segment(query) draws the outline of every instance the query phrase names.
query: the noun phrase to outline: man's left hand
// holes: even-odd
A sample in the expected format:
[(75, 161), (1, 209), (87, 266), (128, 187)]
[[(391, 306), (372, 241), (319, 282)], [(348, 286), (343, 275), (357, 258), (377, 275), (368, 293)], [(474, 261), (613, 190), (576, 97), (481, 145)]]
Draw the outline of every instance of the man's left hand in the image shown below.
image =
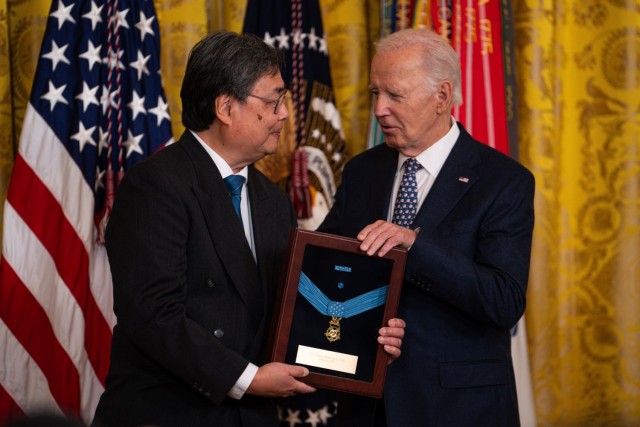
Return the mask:
[(389, 363), (398, 358), (401, 353), (402, 340), (404, 336), (406, 323), (401, 319), (397, 318), (393, 318), (388, 321), (388, 326), (382, 327), (379, 331), (378, 343), (384, 346), (384, 350), (390, 355)]

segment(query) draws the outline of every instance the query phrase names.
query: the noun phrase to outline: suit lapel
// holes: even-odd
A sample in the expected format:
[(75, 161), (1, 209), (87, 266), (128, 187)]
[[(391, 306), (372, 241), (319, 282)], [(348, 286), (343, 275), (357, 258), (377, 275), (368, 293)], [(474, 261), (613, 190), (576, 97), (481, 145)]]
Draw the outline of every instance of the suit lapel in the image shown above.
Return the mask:
[(469, 134), (460, 126), (461, 132), (459, 137), (415, 218), (414, 225), (429, 230), (434, 230), (449, 213), (461, 198), (475, 183), (479, 178), (473, 167), (480, 161)]
[(194, 194), (200, 204), (215, 251), (230, 278), (247, 306), (256, 327), (260, 325), (263, 315), (263, 291), (255, 260), (245, 236), (242, 226), (238, 220), (230, 198), (223, 180), (217, 168), (209, 156), (197, 140), (192, 136), (190, 132), (186, 131), (181, 138), (180, 142), (192, 160), (197, 179), (193, 187)]
[[(248, 191), (251, 209), (254, 239), (259, 274), (263, 284), (267, 285), (271, 285), (271, 281), (273, 266), (263, 260), (275, 259), (273, 253), (274, 247), (268, 243), (274, 240), (276, 231), (275, 224), (273, 224), (273, 208), (268, 191), (265, 187), (254, 167), (250, 166), (249, 170)], [(266, 292), (265, 297), (271, 294), (272, 289), (265, 289)]]
[[(380, 219), (387, 220), (389, 209), (393, 209), (393, 202), (391, 199), (395, 175), (397, 170), (398, 154), (396, 150), (392, 149), (385, 145), (381, 147), (382, 153), (377, 172), (372, 177), (372, 184), (370, 187), (370, 195), (369, 199), (371, 202), (370, 210), (375, 216), (375, 220)], [(384, 197), (379, 197), (381, 191)]]
[[(276, 238), (276, 225), (274, 219), (274, 211), (273, 200), (264, 184), (263, 180), (253, 166), (249, 166), (248, 191), (251, 211), (255, 249), (258, 267), (258, 273), (260, 277), (263, 304), (262, 308), (264, 313), (270, 313), (273, 303), (272, 299), (275, 292), (274, 269), (280, 268), (269, 261), (279, 258), (273, 254), (276, 245), (271, 244)], [(263, 336), (265, 329), (268, 325), (266, 316), (262, 316), (257, 332), (258, 337)], [(260, 354), (263, 340), (255, 340), (252, 347), (252, 354)]]

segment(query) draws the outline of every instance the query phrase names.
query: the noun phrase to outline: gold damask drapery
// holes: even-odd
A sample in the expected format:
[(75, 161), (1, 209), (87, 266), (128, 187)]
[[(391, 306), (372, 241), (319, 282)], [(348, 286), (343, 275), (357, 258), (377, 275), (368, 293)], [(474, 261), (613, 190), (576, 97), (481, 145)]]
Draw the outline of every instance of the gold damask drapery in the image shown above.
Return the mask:
[[(542, 426), (640, 426), (640, 0), (512, 1), (515, 30), (521, 161), (533, 171), (537, 178), (536, 217), (527, 320), (529, 348), (538, 424)], [(369, 111), (368, 70), (370, 46), (377, 33), (378, 0), (321, 0), (329, 47), (335, 93), (351, 155), (364, 150)], [(4, 203), (8, 181), (51, 0), (0, 0), (0, 202)], [(246, 0), (155, 0), (162, 36), (162, 71), (172, 116), (174, 135), (181, 134), (179, 90), (189, 48), (206, 32), (215, 29), (241, 30)]]
[(527, 312), (529, 350), (538, 421), (540, 426), (640, 426), (640, 2), (616, 0), (518, 1), (513, 3), (515, 21), (516, 69), (518, 84), (521, 161), (533, 171), (537, 180), (536, 219)]

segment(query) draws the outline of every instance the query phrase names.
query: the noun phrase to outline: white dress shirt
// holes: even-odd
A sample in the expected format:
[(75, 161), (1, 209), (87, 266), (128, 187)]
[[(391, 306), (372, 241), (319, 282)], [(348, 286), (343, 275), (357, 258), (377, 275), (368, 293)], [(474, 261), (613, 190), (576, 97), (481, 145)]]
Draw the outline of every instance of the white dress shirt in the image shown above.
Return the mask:
[[(249, 183), (248, 178), (248, 167), (244, 167), (237, 175), (241, 175), (245, 178), (245, 182), (242, 188), (240, 205), (242, 221), (245, 233), (245, 236), (251, 248), (254, 258), (256, 258), (252, 222), (250, 212), (250, 202), (248, 196), (248, 187)], [(223, 179), (234, 174), (231, 168), (223, 158), (210, 147), (196, 134), (192, 132), (194, 136), (200, 143), (210, 156), (218, 169)]]
[[(417, 209), (419, 210), (433, 184), (459, 136), (460, 130), (454, 118), (451, 117), (452, 125), (449, 131), (442, 138), (415, 157), (422, 167), (416, 171), (416, 182), (418, 189), (418, 202)], [(395, 203), (404, 171), (404, 162), (408, 157), (399, 153), (397, 168), (391, 198), (394, 204)], [(390, 205), (388, 213), (387, 220), (392, 221), (394, 206)]]

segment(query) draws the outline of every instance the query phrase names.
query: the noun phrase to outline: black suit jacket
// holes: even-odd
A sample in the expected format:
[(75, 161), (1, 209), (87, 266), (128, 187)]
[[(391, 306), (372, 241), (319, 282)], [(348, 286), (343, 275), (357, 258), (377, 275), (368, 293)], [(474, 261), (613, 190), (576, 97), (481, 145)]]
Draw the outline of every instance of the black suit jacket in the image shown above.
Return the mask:
[(290, 228), (295, 225), (295, 215), (286, 195), (252, 166), (249, 170), (248, 187), (257, 259), (256, 263), (220, 174), (213, 161), (188, 130), (179, 141), (132, 168), (120, 185), (106, 233), (106, 242), (114, 285), (114, 310), (118, 321), (113, 334), (110, 370), (106, 389), (99, 402), (94, 422), (98, 426), (154, 425), (159, 426), (248, 426), (277, 425), (275, 406), (268, 400), (246, 395), (239, 401), (225, 397), (249, 363), (262, 364), (262, 353), (281, 261)]
[[(407, 322), (401, 357), (389, 366), (384, 394), (387, 424), (391, 426), (427, 426), (431, 427), (470, 426), (512, 427), (519, 425), (516, 392), (512, 366), (510, 330), (524, 313), (534, 215), (533, 210), (534, 180), (531, 173), (512, 159), (475, 140), (460, 125), (461, 133), (416, 217), (413, 227), (421, 227), (417, 239), (409, 252), (398, 316)], [(337, 191), (335, 204), (319, 230), (354, 237), (363, 227), (380, 219), (385, 219), (393, 204), (390, 199), (399, 153), (383, 144), (352, 158), (345, 168), (341, 187)]]

